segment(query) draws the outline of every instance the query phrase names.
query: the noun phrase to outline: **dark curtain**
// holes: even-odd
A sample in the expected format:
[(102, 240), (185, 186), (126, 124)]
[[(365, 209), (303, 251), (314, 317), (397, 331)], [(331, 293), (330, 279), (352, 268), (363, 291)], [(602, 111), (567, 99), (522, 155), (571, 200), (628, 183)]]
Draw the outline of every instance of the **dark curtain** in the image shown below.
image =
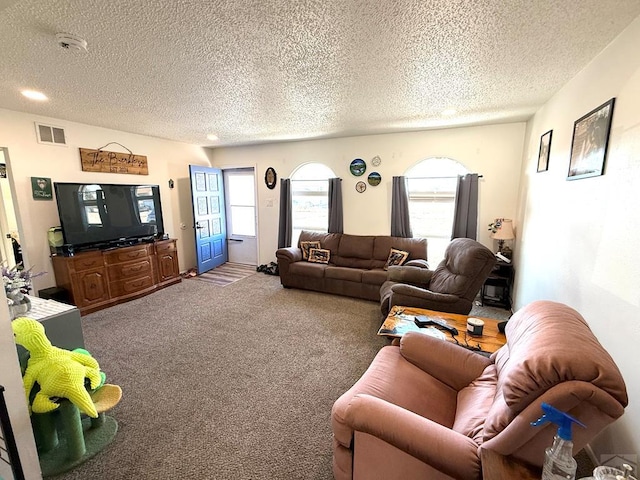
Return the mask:
[(328, 203), (328, 233), (343, 233), (343, 207), (341, 183), (341, 178), (329, 178)]
[(478, 174), (473, 173), (462, 176), (458, 176), (458, 183), (456, 192), (454, 217), (452, 235), (452, 239), (457, 238), (469, 238), (475, 240), (477, 239), (478, 201)]
[(281, 179), (280, 186), (280, 195), (278, 241), (278, 248), (290, 247), (292, 239), (292, 209), (291, 188), (290, 179)]
[(404, 176), (394, 176), (392, 184), (391, 229), (391, 235), (397, 237), (412, 238), (412, 232), (410, 223), (408, 194), (406, 184), (406, 180)]

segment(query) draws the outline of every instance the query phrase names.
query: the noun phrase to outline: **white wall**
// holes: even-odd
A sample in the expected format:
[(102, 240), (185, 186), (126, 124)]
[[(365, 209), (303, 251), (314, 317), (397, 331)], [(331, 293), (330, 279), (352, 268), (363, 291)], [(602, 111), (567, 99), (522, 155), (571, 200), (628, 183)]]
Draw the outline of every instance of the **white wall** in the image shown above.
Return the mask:
[[(640, 215), (637, 210), (640, 202), (640, 58), (636, 52), (640, 41), (640, 18), (637, 18), (618, 38), (548, 102), (528, 124), (520, 197), (517, 216), (523, 226), (517, 240), (515, 264), (517, 269), (515, 305), (520, 307), (536, 299), (550, 299), (568, 304), (581, 313), (619, 366), (627, 383), (630, 403), (624, 416), (601, 435), (593, 445), (596, 454), (640, 454), (640, 383), (636, 374), (640, 361), (635, 350), (640, 344)], [(573, 122), (612, 97), (617, 97), (604, 176), (567, 181)], [(549, 170), (543, 173), (536, 173), (540, 135), (553, 128)]]
[[(0, 109), (0, 146), (8, 147), (10, 179), (17, 201), (14, 205), (21, 230), (21, 243), (26, 264), (36, 271), (45, 271), (49, 273), (34, 280), (34, 291), (55, 285), (47, 238), (47, 229), (60, 224), (55, 201), (37, 201), (32, 198), (30, 176), (48, 177), (53, 181), (127, 183), (150, 183), (160, 185), (165, 229), (171, 237), (178, 239), (178, 253), (181, 271), (195, 265), (195, 255), (188, 164), (209, 166), (209, 161), (201, 147), (37, 116)], [(29, 417), (24, 399), (23, 388), (7, 307), (0, 308), (0, 382), (7, 390), (7, 401), (13, 428), (16, 435), (26, 477), (30, 479), (40, 478), (39, 463), (32, 436)], [(135, 153), (148, 156), (149, 176), (82, 172), (78, 148), (99, 148), (109, 142), (119, 142)], [(67, 138), (68, 147), (38, 144), (36, 140), (34, 121), (64, 127)], [(175, 189), (168, 189), (168, 179), (175, 180)], [(6, 305), (3, 292), (0, 296), (0, 304)], [(188, 226), (186, 230), (179, 229), (182, 221)], [(110, 146), (113, 151), (124, 151), (115, 146)]]
[[(203, 148), (197, 146), (37, 116), (0, 109), (0, 146), (7, 147), (10, 160), (10, 174), (17, 197), (16, 212), (21, 222), (21, 242), (27, 265), (32, 266), (35, 271), (46, 271), (50, 274), (34, 279), (35, 290), (56, 285), (49, 254), (47, 231), (50, 227), (60, 225), (55, 201), (32, 200), (30, 177), (39, 176), (62, 182), (150, 183), (160, 185), (165, 230), (171, 237), (178, 239), (178, 254), (181, 271), (196, 266), (188, 165), (210, 165)], [(139, 175), (85, 172), (81, 169), (79, 148), (99, 148), (110, 142), (118, 142), (137, 154), (147, 156), (149, 175)], [(36, 121), (65, 128), (68, 147), (39, 144), (36, 140), (35, 127)], [(125, 152), (119, 145), (108, 145), (107, 150)], [(174, 179), (175, 189), (168, 189), (168, 179)], [(180, 222), (186, 223), (186, 230), (180, 230)]]
[[(479, 208), (479, 241), (493, 249), (493, 242), (489, 237), (486, 226), (497, 217), (513, 218), (515, 214), (525, 128), (524, 122), (498, 125), (317, 140), (242, 147), (213, 149), (209, 154), (213, 165), (222, 168), (255, 164), (258, 183), (259, 249), (259, 263), (263, 264), (274, 260), (277, 247), (279, 203), (279, 180), (290, 176), (297, 167), (306, 163), (317, 162), (325, 164), (343, 179), (344, 231), (350, 234), (390, 234), (391, 185), (393, 176), (402, 175), (411, 167), (425, 158), (442, 156), (451, 158), (463, 164), (469, 171), (481, 174)], [(365, 180), (370, 171), (378, 171), (382, 176), (382, 183), (375, 187), (369, 185), (364, 193), (355, 192), (355, 184), (360, 180)], [(353, 177), (348, 168), (354, 158), (362, 158), (368, 163), (367, 172), (361, 177)], [(265, 171), (270, 166), (275, 168), (278, 176), (278, 186), (273, 190), (268, 189), (263, 180)], [(377, 155), (382, 158), (381, 166), (375, 168), (370, 165), (370, 160)]]

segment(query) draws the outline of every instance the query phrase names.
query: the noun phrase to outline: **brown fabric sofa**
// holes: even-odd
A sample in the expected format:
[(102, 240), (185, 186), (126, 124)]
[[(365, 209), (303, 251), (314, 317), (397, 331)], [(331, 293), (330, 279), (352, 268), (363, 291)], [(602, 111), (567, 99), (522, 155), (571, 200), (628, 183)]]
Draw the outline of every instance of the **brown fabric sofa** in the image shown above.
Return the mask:
[(581, 315), (566, 305), (548, 301), (537, 301), (515, 313), (506, 326), (507, 343), (489, 359), (451, 343), (415, 332), (406, 334), (398, 346), (383, 347), (358, 382), (335, 402), (332, 412), (334, 443), (333, 471), (336, 480), (381, 478), (479, 480), (481, 476), (480, 449), (487, 449), (538, 466), (542, 466), (546, 448), (552, 444), (557, 428), (552, 424), (534, 428), (530, 423), (542, 415), (541, 403), (545, 402), (568, 413), (585, 424), (585, 428), (573, 427), (574, 454), (623, 413), (628, 401), (625, 383), (614, 361), (598, 341)]
[[(384, 236), (369, 236), (301, 231), (298, 247), (280, 248), (276, 252), (281, 282), (284, 287), (304, 289), (342, 295), (376, 301), (380, 300), (380, 287), (387, 279), (387, 272), (384, 268), (392, 248), (410, 252), (404, 264), (424, 267), (428, 268), (427, 259), (427, 239)], [(314, 263), (304, 260), (300, 244), (304, 241), (319, 241), (322, 249), (330, 250), (329, 264)]]

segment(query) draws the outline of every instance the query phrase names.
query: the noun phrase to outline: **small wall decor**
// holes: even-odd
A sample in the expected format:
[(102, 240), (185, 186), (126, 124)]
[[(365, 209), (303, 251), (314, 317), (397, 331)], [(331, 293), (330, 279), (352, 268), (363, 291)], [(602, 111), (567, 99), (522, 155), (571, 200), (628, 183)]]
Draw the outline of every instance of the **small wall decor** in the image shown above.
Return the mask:
[(569, 170), (567, 179), (571, 180), (603, 175), (615, 99), (613, 98), (603, 104), (577, 120), (574, 124)]
[(371, 164), (376, 167), (378, 167), (381, 163), (381, 159), (380, 157), (376, 155), (376, 157), (375, 155), (371, 161)]
[(537, 172), (547, 171), (549, 162), (551, 140), (552, 138), (552, 129), (541, 136), (539, 151), (539, 155), (537, 168)]
[(368, 179), (368, 183), (372, 186), (376, 186), (380, 184), (381, 182), (381, 175), (377, 172), (373, 172), (369, 174)]
[[(147, 157), (142, 155), (135, 155), (126, 147), (116, 142), (111, 142), (97, 150), (80, 148), (80, 154), (82, 170), (90, 172), (116, 173), (148, 175)], [(103, 150), (107, 145), (118, 144), (130, 153), (126, 153), (114, 152)]]
[(276, 185), (277, 179), (277, 175), (275, 170), (273, 167), (269, 167), (266, 169), (265, 176), (265, 183), (268, 189), (274, 189)]
[(32, 195), (34, 200), (52, 200), (52, 184), (50, 178), (38, 177), (31, 177)]
[(357, 182), (355, 187), (357, 192), (361, 193), (365, 191), (367, 187), (365, 182), (361, 181), (360, 181), (358, 182)]
[(361, 176), (365, 173), (366, 169), (366, 165), (365, 161), (359, 158), (355, 158), (351, 163), (350, 166), (350, 172), (355, 176)]
[(2, 163), (0, 163), (0, 178), (7, 178), (6, 164)]

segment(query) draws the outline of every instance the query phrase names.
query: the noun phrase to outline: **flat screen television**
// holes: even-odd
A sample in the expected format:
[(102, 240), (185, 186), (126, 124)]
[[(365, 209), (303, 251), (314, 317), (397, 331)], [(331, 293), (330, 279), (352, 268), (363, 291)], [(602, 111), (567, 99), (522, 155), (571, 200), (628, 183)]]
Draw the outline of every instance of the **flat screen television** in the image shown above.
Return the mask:
[(128, 245), (144, 240), (162, 237), (164, 232), (159, 185), (91, 184), (54, 182), (54, 188), (64, 241), (78, 250), (93, 248), (108, 248), (112, 246)]

